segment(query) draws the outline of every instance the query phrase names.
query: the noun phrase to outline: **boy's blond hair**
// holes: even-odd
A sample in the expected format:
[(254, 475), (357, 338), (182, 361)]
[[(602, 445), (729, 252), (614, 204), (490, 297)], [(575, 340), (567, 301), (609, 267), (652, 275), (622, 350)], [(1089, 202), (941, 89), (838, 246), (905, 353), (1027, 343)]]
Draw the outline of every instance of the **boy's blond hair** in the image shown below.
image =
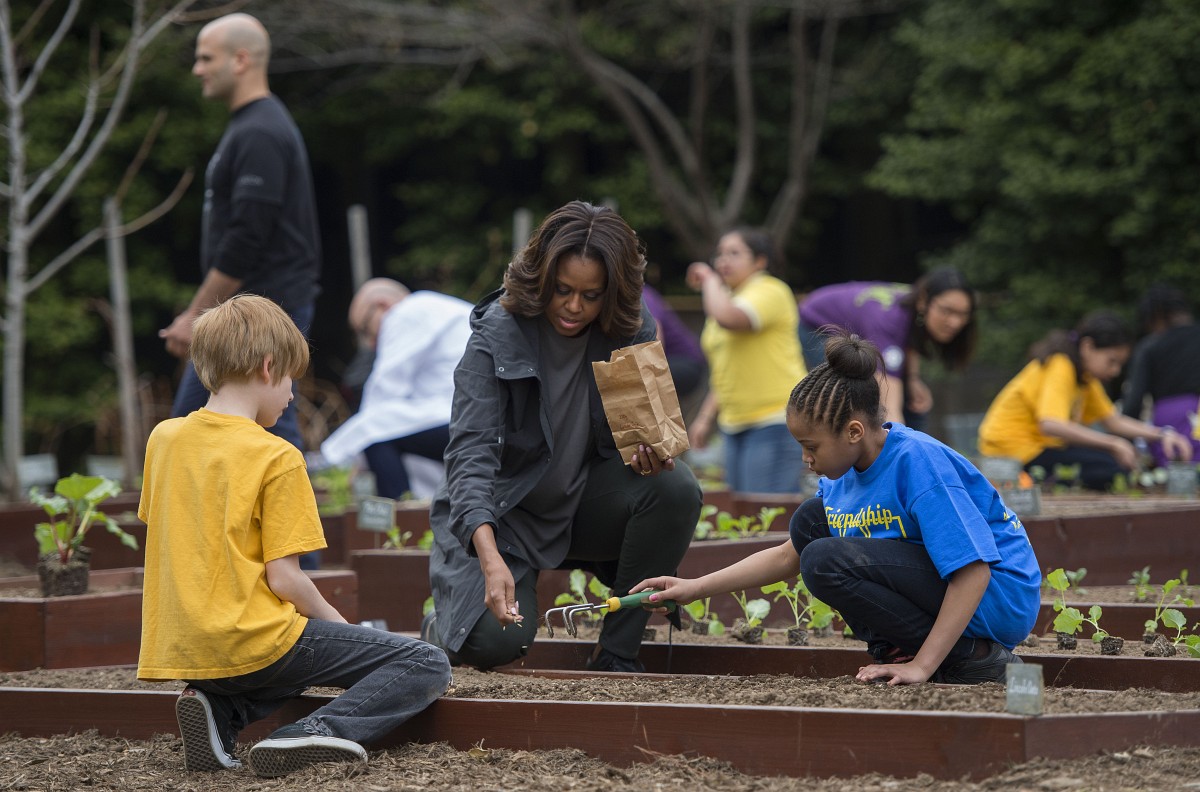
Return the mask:
[(271, 300), (257, 295), (239, 294), (201, 314), (194, 324), (190, 355), (198, 378), (207, 390), (214, 393), (228, 381), (249, 381), (260, 371), (265, 360), (270, 359), (271, 384), (278, 383), (286, 375), (296, 379), (303, 375), (309, 364), (309, 348), (301, 332), (286, 312)]

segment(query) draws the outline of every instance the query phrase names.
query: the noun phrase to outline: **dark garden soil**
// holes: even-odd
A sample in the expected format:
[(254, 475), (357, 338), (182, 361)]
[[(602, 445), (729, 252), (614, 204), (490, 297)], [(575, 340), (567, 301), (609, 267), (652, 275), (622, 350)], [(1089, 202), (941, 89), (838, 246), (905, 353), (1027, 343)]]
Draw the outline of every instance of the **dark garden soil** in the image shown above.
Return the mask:
[[(1200, 789), (1200, 749), (1137, 748), (1070, 761), (1030, 761), (980, 782), (940, 782), (926, 777), (895, 779), (874, 775), (825, 780), (749, 777), (711, 759), (675, 756), (648, 757), (652, 762), (622, 769), (589, 758), (581, 751), (529, 752), (487, 748), (486, 742), (471, 751), (458, 751), (446, 745), (413, 745), (373, 753), (368, 768), (355, 774), (339, 766), (314, 767), (284, 779), (257, 779), (245, 770), (213, 774), (190, 774), (183, 771), (180, 740), (172, 734), (145, 741), (129, 741), (86, 734), (48, 738), (0, 737), (0, 790), (95, 790), (103, 792), (142, 790), (329, 790), (470, 790), (626, 790), (634, 792), (707, 789), (772, 792), (787, 790), (871, 790), (897, 792), (966, 790), (1133, 790)], [(806, 680), (787, 677), (609, 678), (603, 681), (546, 679), (457, 669), (450, 696), (607, 701), (736, 702), (749, 705), (855, 707), (983, 712), (1004, 711), (1004, 690), (999, 684), (970, 687), (925, 685), (900, 688), (852, 683), (851, 679)], [(1197, 708), (1200, 694), (1165, 694), (1155, 691), (1086, 692), (1046, 691), (1046, 713)], [(180, 683), (138, 683), (130, 669), (93, 669), (81, 671), (40, 671), (0, 674), (0, 685), (178, 690)]]

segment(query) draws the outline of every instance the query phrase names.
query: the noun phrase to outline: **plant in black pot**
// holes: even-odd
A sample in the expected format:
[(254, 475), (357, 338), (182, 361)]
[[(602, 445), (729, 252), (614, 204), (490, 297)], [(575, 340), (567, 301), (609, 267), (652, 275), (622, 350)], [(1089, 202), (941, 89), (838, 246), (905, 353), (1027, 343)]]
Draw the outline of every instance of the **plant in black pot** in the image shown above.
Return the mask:
[(36, 524), (34, 534), (40, 550), (37, 569), (43, 595), (49, 597), (82, 594), (88, 591), (89, 561), (90, 550), (82, 545), (87, 532), (93, 524), (102, 524), (124, 544), (134, 550), (138, 548), (137, 539), (120, 528), (115, 519), (97, 509), (99, 504), (120, 492), (119, 483), (106, 478), (73, 474), (58, 480), (53, 495), (46, 495), (36, 488), (30, 490), (30, 500), (45, 510), (51, 521)]

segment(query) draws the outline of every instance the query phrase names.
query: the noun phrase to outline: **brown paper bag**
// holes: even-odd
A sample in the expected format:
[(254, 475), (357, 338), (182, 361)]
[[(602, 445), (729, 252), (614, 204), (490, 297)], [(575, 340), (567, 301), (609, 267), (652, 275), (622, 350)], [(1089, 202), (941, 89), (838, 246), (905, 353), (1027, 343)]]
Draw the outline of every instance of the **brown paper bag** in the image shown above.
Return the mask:
[(690, 447), (672, 377), (661, 341), (656, 340), (614, 350), (608, 362), (592, 363), (595, 378), (615, 443), (625, 464), (629, 464), (640, 443), (651, 447), (660, 460), (677, 457)]

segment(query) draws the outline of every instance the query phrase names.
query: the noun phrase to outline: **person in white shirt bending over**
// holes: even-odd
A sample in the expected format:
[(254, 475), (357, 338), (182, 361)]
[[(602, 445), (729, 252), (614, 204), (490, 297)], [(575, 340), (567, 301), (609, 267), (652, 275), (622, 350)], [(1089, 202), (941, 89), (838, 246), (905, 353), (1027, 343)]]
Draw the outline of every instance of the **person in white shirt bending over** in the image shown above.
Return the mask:
[(469, 316), (472, 306), (463, 300), (432, 291), (411, 292), (397, 280), (376, 277), (363, 284), (351, 301), (348, 322), (363, 344), (376, 350), (376, 358), (364, 388), (360, 410), (330, 435), (320, 447), (325, 462), (342, 465), (362, 452), (376, 480), (376, 490), (380, 496), (398, 498), (413, 489), (408, 466), (419, 456), (440, 464), (448, 441), (454, 373), (470, 335)]

